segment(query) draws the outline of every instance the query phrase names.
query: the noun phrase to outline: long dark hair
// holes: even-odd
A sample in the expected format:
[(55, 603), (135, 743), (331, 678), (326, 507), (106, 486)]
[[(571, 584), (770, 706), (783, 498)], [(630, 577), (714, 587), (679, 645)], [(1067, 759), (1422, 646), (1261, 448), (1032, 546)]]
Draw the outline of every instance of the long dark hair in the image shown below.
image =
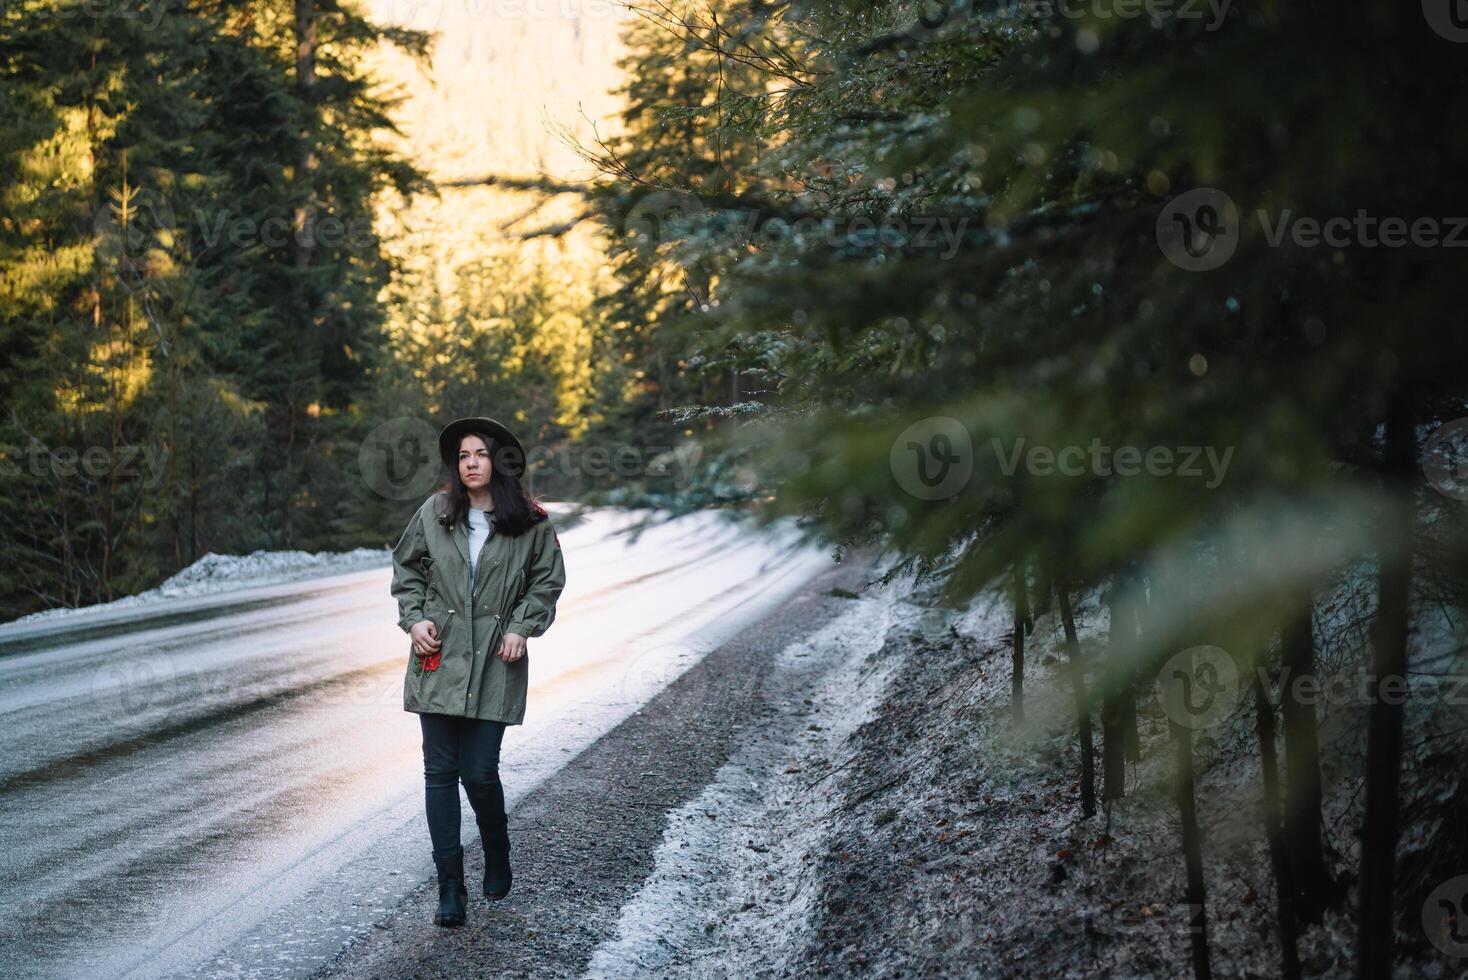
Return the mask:
[[(500, 465), (500, 461), (511, 455), (503, 450), (514, 448), (496, 440), (491, 434), (481, 431), (468, 431), (463, 436), (476, 435), (483, 439), (493, 461), (489, 490), (493, 504), (491, 518), (495, 532), (517, 537), (548, 517), (547, 512), (524, 486), (519, 477)], [(467, 523), (470, 503), (467, 489), (459, 477), (456, 446), (452, 463), (445, 461), (449, 466), (448, 480), (439, 491), (440, 499), (437, 504), (437, 521), (448, 530)]]

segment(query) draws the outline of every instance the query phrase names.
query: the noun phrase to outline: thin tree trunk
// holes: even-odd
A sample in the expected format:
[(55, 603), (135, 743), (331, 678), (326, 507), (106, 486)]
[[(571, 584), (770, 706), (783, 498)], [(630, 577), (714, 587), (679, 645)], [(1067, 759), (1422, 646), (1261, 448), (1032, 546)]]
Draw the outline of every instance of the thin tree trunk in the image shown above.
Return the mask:
[[(1211, 980), (1211, 966), (1207, 927), (1207, 906), (1200, 829), (1197, 815), (1195, 773), (1192, 751), (1192, 730), (1172, 716), (1177, 712), (1169, 712), (1169, 729), (1174, 751), (1176, 770), (1174, 794), (1180, 820), (1181, 842), (1185, 868), (1185, 901), (1188, 908), (1188, 926), (1192, 964), (1195, 980)], [(1168, 601), (1191, 611), (1188, 583), (1179, 570), (1167, 574), (1162, 587)], [(1195, 674), (1190, 665), (1186, 673)]]
[(1175, 795), (1180, 817), (1182, 845), (1186, 875), (1185, 899), (1188, 907), (1191, 955), (1196, 980), (1210, 980), (1211, 970), (1207, 930), (1206, 891), (1203, 873), (1201, 838), (1197, 817), (1191, 731), (1189, 727), (1170, 720), (1169, 724), (1174, 745), (1177, 774)]
[(1282, 975), (1287, 980), (1299, 980), (1301, 975), (1298, 955), (1297, 928), (1294, 878), (1284, 834), (1280, 822), (1280, 796), (1274, 715), (1263, 680), (1262, 669), (1255, 672), (1253, 685), (1255, 705), (1256, 730), (1260, 746), (1263, 793), (1263, 818), (1267, 843), (1276, 880), (1278, 929), (1280, 934)]
[(1014, 612), (1014, 634), (1012, 658), (1012, 712), (1015, 723), (1021, 723), (1024, 719), (1024, 666), (1026, 622), (1029, 616), (1025, 563), (1023, 559), (1015, 561), (1012, 583), (1012, 592)]
[(1406, 679), (1414, 508), (1409, 481), (1416, 449), (1410, 406), (1403, 392), (1393, 397), (1386, 420), (1385, 483), (1390, 503), (1379, 530), (1378, 611), (1373, 631), (1373, 694), (1368, 717), (1365, 814), (1362, 838), (1360, 877), (1361, 900), (1358, 945), (1358, 974), (1361, 980), (1389, 980), (1392, 974), (1395, 873), (1405, 685)]
[(1075, 699), (1081, 755), (1081, 793), (1083, 814), (1088, 817), (1093, 816), (1096, 810), (1094, 748), (1089, 705), (1079, 642), (1066, 580), (1058, 575), (1054, 580), (1061, 613), (1069, 656), (1071, 679)]
[(1298, 910), (1302, 922), (1318, 923), (1333, 900), (1334, 883), (1325, 861), (1322, 842), (1321, 809), (1322, 798), (1317, 725), (1314, 705), (1302, 702), (1299, 692), (1312, 689), (1315, 679), (1313, 620), (1313, 597), (1307, 589), (1297, 615), (1285, 625), (1281, 638), (1282, 660), (1281, 707), (1285, 747), (1286, 774), (1283, 825), (1287, 853), (1292, 865), (1292, 876), (1299, 897)]
[(1108, 678), (1100, 709), (1102, 732), (1102, 800), (1108, 802), (1123, 798), (1125, 794), (1126, 766), (1126, 738), (1124, 724), (1126, 720), (1126, 704), (1131, 698), (1134, 689), (1131, 677), (1131, 664), (1120, 663), (1118, 651), (1133, 650), (1136, 639), (1135, 620), (1130, 607), (1121, 594), (1122, 583), (1119, 578), (1111, 587), (1107, 598), (1110, 614), (1108, 633)]
[[(1137, 708), (1138, 699), (1144, 695), (1146, 687), (1152, 683), (1152, 678), (1139, 672), (1133, 679), (1133, 685), (1125, 700), (1123, 724), (1126, 756), (1129, 761), (1137, 764), (1141, 761), (1139, 720)], [(1130, 610), (1128, 623), (1134, 621), (1138, 645), (1143, 641), (1149, 621), (1150, 606), (1145, 587), (1140, 575), (1134, 573), (1127, 576), (1125, 597)]]
[(294, 262), (296, 270), (303, 270), (310, 265), (315, 245), (314, 225), (315, 215), (314, 173), (317, 167), (315, 148), (316, 132), (315, 89), (318, 39), (318, 19), (315, 0), (294, 0), (295, 60), (295, 89), (304, 117), (295, 179), (302, 187), (301, 203), (296, 206), (293, 223), (296, 237)]

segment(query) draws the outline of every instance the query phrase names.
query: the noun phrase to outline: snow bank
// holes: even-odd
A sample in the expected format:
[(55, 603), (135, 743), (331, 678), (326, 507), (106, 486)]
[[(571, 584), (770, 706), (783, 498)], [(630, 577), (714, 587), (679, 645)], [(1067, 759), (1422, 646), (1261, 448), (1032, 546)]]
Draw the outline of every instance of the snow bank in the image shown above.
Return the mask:
[(246, 588), (277, 584), (388, 565), (391, 561), (390, 549), (360, 548), (345, 552), (319, 552), (258, 550), (247, 555), (207, 554), (154, 588), (110, 602), (74, 608), (63, 607), (40, 611), (9, 621), (15, 625), (49, 621), (85, 614), (142, 607), (176, 599), (203, 596)]
[[(33, 623), (145, 606), (176, 599), (197, 597), (248, 588), (273, 585), (391, 565), (391, 549), (359, 548), (343, 552), (320, 552), (259, 550), (243, 555), (209, 553), (154, 588), (110, 602), (80, 607), (63, 607), (40, 611), (9, 621), (4, 625)], [(555, 502), (544, 505), (552, 515), (559, 518), (575, 512), (575, 504)]]
[(834, 802), (824, 788), (840, 746), (879, 703), (893, 665), (875, 658), (895, 622), (912, 614), (893, 597), (901, 590), (890, 589), (869, 599), (853, 600), (851, 611), (778, 654), (771, 682), (780, 717), (750, 726), (755, 730), (698, 797), (671, 813), (650, 878), (622, 910), (616, 939), (596, 950), (586, 972), (587, 977), (680, 976), (753, 976), (795, 967), (816, 922), (815, 887), (803, 868), (822, 847), (823, 827)]

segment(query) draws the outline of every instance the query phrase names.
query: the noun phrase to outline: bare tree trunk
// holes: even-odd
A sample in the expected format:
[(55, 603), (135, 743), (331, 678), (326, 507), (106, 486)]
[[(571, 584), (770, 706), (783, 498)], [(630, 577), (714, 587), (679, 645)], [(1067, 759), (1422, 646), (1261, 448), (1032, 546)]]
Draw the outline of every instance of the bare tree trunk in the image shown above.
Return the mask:
[(1358, 944), (1358, 976), (1363, 980), (1388, 980), (1392, 976), (1395, 875), (1403, 723), (1414, 525), (1414, 504), (1409, 481), (1417, 451), (1411, 409), (1405, 393), (1396, 393), (1387, 411), (1384, 481), (1390, 503), (1379, 530), (1378, 612), (1373, 630), (1373, 694), (1368, 717), (1365, 814), (1362, 837), (1360, 881), (1361, 899)]
[[(1123, 728), (1126, 740), (1125, 746), (1127, 760), (1137, 763), (1141, 761), (1139, 720), (1137, 710), (1137, 703), (1153, 680), (1152, 676), (1141, 676), (1140, 671), (1124, 704)], [(1138, 644), (1142, 641), (1150, 622), (1150, 605), (1145, 586), (1140, 575), (1134, 572), (1127, 575), (1125, 596), (1131, 611), (1129, 615), (1135, 620)]]
[(294, 0), (295, 62), (295, 88), (305, 116), (295, 178), (304, 191), (294, 213), (295, 249), (294, 265), (297, 270), (303, 270), (310, 265), (315, 245), (314, 224), (314, 173), (318, 165), (315, 151), (316, 129), (315, 96), (318, 19), (315, 0)]
[(1315, 679), (1313, 620), (1313, 597), (1307, 589), (1302, 598), (1302, 608), (1285, 626), (1281, 638), (1282, 665), (1281, 704), (1285, 745), (1286, 772), (1283, 831), (1298, 898), (1298, 910), (1302, 922), (1318, 923), (1327, 907), (1333, 903), (1335, 885), (1323, 855), (1321, 816), (1321, 785), (1317, 724), (1314, 705), (1302, 702), (1299, 692), (1312, 689)]
[(657, 368), (658, 389), (657, 396), (657, 408), (659, 412), (666, 411), (669, 407), (668, 393), (672, 380), (666, 375), (665, 355), (660, 349), (655, 356)]
[(1206, 889), (1203, 874), (1201, 839), (1196, 810), (1195, 779), (1192, 751), (1191, 728), (1170, 720), (1169, 724), (1174, 745), (1177, 769), (1176, 798), (1180, 818), (1182, 846), (1186, 873), (1185, 899), (1188, 907), (1190, 944), (1195, 977), (1199, 980), (1209, 980), (1211, 973), (1207, 928)]
[[(1186, 874), (1185, 895), (1189, 918), (1188, 927), (1193, 970), (1196, 980), (1211, 980), (1211, 967), (1207, 927), (1207, 906), (1200, 831), (1197, 814), (1195, 772), (1192, 754), (1192, 731), (1188, 724), (1180, 722), (1175, 716), (1178, 712), (1168, 712), (1170, 735), (1174, 750), (1176, 770), (1174, 794), (1180, 820), (1181, 842)], [(1167, 572), (1162, 588), (1169, 602), (1181, 606), (1191, 615), (1192, 609), (1188, 583), (1178, 569)], [(1186, 666), (1188, 676), (1195, 673), (1190, 664)]]
[(1100, 709), (1102, 732), (1102, 800), (1108, 802), (1125, 797), (1127, 702), (1133, 700), (1132, 665), (1119, 663), (1118, 651), (1133, 649), (1137, 638), (1135, 618), (1131, 605), (1122, 594), (1122, 581), (1119, 577), (1112, 585), (1107, 595), (1110, 617), (1108, 632), (1108, 678)]
[(1088, 817), (1093, 816), (1096, 810), (1094, 748), (1089, 705), (1079, 642), (1068, 590), (1069, 586), (1063, 577), (1056, 576), (1055, 583), (1069, 655), (1071, 679), (1075, 699), (1081, 755), (1081, 793), (1083, 814)]
[(1282, 975), (1287, 980), (1299, 980), (1301, 975), (1299, 962), (1294, 878), (1284, 833), (1280, 824), (1280, 793), (1275, 735), (1275, 719), (1260, 669), (1255, 674), (1253, 685), (1255, 705), (1256, 730), (1260, 745), (1263, 792), (1263, 818), (1267, 843), (1276, 880), (1278, 929), (1280, 934)]
[(1014, 613), (1014, 634), (1012, 658), (1012, 712), (1015, 723), (1021, 723), (1024, 719), (1024, 663), (1026, 626), (1029, 616), (1025, 561), (1021, 558), (1014, 563), (1012, 589)]

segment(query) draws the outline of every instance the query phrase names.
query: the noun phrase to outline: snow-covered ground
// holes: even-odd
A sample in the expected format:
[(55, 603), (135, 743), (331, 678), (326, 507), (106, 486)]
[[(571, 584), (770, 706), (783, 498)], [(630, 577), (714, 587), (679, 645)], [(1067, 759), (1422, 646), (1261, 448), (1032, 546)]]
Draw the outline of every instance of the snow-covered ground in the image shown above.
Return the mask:
[[(10, 620), (8, 624), (27, 624), (150, 606), (178, 599), (213, 595), (248, 588), (292, 582), (384, 566), (391, 563), (391, 549), (359, 548), (342, 552), (320, 552), (259, 550), (243, 555), (209, 553), (154, 588), (110, 602), (80, 607), (60, 607), (41, 611)], [(546, 503), (546, 509), (556, 518), (573, 511), (573, 505), (566, 503)]]
[[(1055, 610), (1037, 617), (1027, 652), (1025, 724), (1015, 725), (1009, 709), (1011, 617), (1003, 596), (981, 596), (967, 611), (947, 612), (905, 588), (853, 601), (851, 612), (777, 658), (789, 689), (775, 719), (759, 726), (698, 798), (670, 814), (653, 873), (622, 911), (617, 937), (596, 950), (588, 977), (1021, 976), (1187, 976), (1193, 910), (1185, 903), (1169, 728), (1157, 697), (1141, 701), (1142, 761), (1128, 766), (1127, 797), (1089, 819), (1080, 814), (1079, 762), (1063, 632)], [(1194, 741), (1207, 894), (1207, 927), (1215, 977), (1251, 978), (1279, 975), (1273, 880), (1259, 816), (1261, 773), (1247, 702)], [(1339, 702), (1322, 711), (1325, 835), (1334, 872), (1348, 881), (1359, 857), (1361, 739), (1366, 706)], [(1365, 572), (1356, 568), (1319, 602), (1332, 644), (1322, 644), (1322, 677), (1345, 677), (1360, 669), (1370, 603)], [(1302, 932), (1298, 951), (1307, 977), (1345, 978), (1354, 974), (1354, 894)], [(1437, 804), (1411, 807), (1400, 850), (1403, 886), (1416, 892), (1417, 868), (1448, 828)], [(1400, 935), (1398, 978), (1460, 976), (1463, 960), (1437, 954), (1418, 932)], [(1409, 733), (1423, 736), (1449, 717), (1426, 676), (1409, 715)], [(1107, 610), (1090, 594), (1076, 606), (1082, 648), (1097, 652), (1105, 635)], [(1411, 797), (1455, 792), (1456, 780), (1415, 787), (1435, 770), (1413, 757), (1403, 778)], [(1417, 649), (1413, 661), (1443, 670), (1442, 658)]]
[[(774, 667), (789, 695), (778, 719), (770, 722), (720, 769), (711, 784), (696, 798), (669, 814), (667, 830), (656, 854), (655, 871), (621, 913), (616, 940), (597, 949), (587, 970), (588, 977), (708, 975), (714, 962), (720, 976), (751, 976), (792, 965), (810, 941), (816, 918), (816, 888), (802, 869), (821, 848), (832, 802), (827, 795), (810, 793), (810, 782), (822, 780), (843, 744), (877, 705), (894, 664), (875, 659), (895, 621), (911, 623), (916, 611), (898, 601), (896, 587), (853, 602), (850, 614), (835, 619), (807, 639), (781, 649)], [(771, 847), (770, 833), (778, 833), (780, 845)]]

